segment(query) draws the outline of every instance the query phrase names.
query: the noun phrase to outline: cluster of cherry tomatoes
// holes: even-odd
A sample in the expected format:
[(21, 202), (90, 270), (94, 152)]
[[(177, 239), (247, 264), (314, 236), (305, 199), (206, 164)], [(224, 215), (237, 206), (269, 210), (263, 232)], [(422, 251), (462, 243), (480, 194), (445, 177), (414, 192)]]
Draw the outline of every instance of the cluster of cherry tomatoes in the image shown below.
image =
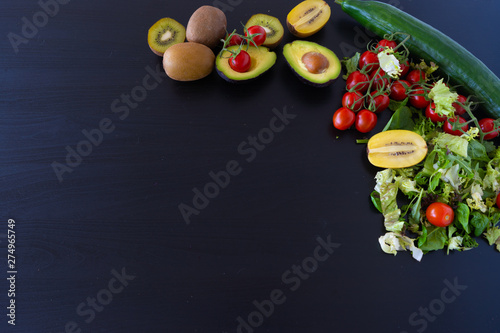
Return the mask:
[[(408, 103), (413, 107), (424, 110), (426, 117), (435, 122), (443, 123), (443, 130), (447, 133), (454, 135), (461, 135), (468, 130), (469, 126), (465, 118), (467, 104), (467, 98), (459, 94), (457, 100), (453, 105), (455, 109), (453, 117), (447, 118), (435, 113), (435, 106), (428, 96), (433, 84), (427, 83), (428, 79), (426, 73), (418, 68), (410, 68), (409, 60), (400, 61), (400, 71), (398, 79), (394, 79), (385, 73), (379, 65), (378, 53), (384, 50), (388, 47), (394, 49), (399, 45), (394, 41), (383, 39), (378, 42), (374, 50), (368, 50), (360, 55), (358, 69), (350, 73), (346, 81), (347, 92), (343, 95), (341, 107), (333, 114), (333, 125), (340, 130), (345, 130), (354, 126), (360, 133), (367, 133), (374, 129), (377, 123), (378, 115), (384, 110), (388, 108), (391, 99), (395, 101), (402, 101), (408, 98)], [(478, 121), (479, 126), (485, 135), (484, 140), (493, 139), (499, 135), (492, 118), (485, 118)]]
[[(234, 31), (226, 37), (224, 44), (224, 49), (231, 53), (228, 62), (232, 69), (240, 73), (247, 72), (251, 66), (251, 58), (248, 52), (242, 46), (251, 44), (255, 46), (260, 46), (266, 41), (267, 34), (263, 26), (255, 25), (248, 28), (245, 28), (244, 35), (239, 34)], [(230, 51), (225, 48), (228, 46), (233, 46), (236, 45), (241, 46), (235, 51)]]

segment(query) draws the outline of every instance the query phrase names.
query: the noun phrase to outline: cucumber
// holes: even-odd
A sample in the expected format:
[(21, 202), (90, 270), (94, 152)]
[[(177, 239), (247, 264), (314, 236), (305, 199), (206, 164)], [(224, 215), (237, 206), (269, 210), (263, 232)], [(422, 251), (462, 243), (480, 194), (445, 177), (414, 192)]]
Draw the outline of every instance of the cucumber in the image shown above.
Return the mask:
[[(411, 36), (405, 43), (411, 54), (427, 61), (436, 63), (442, 72), (450, 78), (451, 83), (458, 85), (468, 94), (474, 96), (485, 113), (494, 118), (500, 118), (500, 79), (480, 60), (458, 43), (438, 30), (416, 18), (388, 4), (377, 1), (357, 0), (335, 0), (341, 5), (342, 10), (362, 25), (382, 38), (386, 35), (401, 32)], [(399, 43), (406, 37), (398, 34), (394, 37)]]

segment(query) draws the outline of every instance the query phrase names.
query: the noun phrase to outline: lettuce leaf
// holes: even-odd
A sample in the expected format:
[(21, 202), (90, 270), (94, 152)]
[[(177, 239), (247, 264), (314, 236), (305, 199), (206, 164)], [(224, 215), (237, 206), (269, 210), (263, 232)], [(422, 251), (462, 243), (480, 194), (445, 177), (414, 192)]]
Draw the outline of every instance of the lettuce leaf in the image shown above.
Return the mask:
[(435, 140), (435, 146), (446, 149), (460, 156), (467, 157), (468, 147), (468, 141), (464, 138), (446, 133), (442, 132), (444, 133), (439, 133)]
[(451, 92), (448, 86), (443, 83), (443, 79), (441, 79), (435, 83), (433, 87), (430, 91), (428, 95), (430, 99), (432, 99), (435, 105), (435, 112), (439, 115), (443, 116), (450, 117), (454, 116), (455, 109), (453, 105), (454, 102), (457, 101), (458, 95), (456, 92)]
[(423, 251), (414, 245), (414, 239), (408, 237), (397, 233), (389, 232), (384, 235), (379, 237), (379, 243), (382, 250), (386, 253), (396, 255), (398, 251), (406, 251), (408, 248), (412, 253), (413, 258), (420, 262), (423, 256)]

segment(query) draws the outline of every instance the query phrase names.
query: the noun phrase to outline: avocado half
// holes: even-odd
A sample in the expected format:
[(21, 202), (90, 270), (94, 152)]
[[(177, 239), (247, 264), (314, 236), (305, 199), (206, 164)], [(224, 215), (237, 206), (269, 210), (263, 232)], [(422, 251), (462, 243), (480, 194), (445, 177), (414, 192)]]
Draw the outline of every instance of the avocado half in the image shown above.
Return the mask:
[(289, 66), (300, 79), (305, 83), (317, 87), (324, 87), (330, 85), (339, 75), (341, 71), (341, 64), (335, 53), (329, 49), (314, 42), (302, 40), (296, 40), (283, 46), (283, 54)]
[[(268, 70), (275, 64), (277, 57), (275, 52), (271, 51), (266, 47), (262, 46), (254, 47), (256, 46), (250, 46), (245, 50), (249, 53), (251, 60), (251, 67), (247, 72), (241, 73), (233, 70), (229, 65), (229, 61), (230, 52), (223, 50), (220, 52), (216, 59), (216, 72), (225, 80), (233, 83), (244, 82), (258, 78), (260, 76)], [(236, 50), (240, 47), (236, 45), (228, 47), (228, 50)]]

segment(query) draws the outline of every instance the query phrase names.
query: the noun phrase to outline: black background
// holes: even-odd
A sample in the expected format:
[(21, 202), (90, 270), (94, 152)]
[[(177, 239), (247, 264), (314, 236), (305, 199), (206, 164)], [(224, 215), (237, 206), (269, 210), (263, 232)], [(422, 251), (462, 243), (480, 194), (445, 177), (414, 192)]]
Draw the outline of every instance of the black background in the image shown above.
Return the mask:
[[(382, 217), (372, 208), (369, 198), (377, 169), (368, 164), (363, 146), (354, 141), (365, 136), (354, 131), (337, 132), (330, 121), (339, 104), (346, 85), (341, 78), (329, 87), (319, 89), (304, 85), (288, 69), (279, 46), (277, 63), (267, 74), (253, 82), (232, 86), (215, 73), (197, 82), (179, 83), (162, 76), (160, 84), (130, 108), (128, 114), (113, 113), (113, 101), (139, 91), (144, 78), (162, 62), (149, 50), (146, 40), (147, 29), (161, 17), (169, 16), (186, 25), (192, 12), (208, 1), (74, 1), (59, 5), (58, 12), (15, 50), (7, 35), (13, 33), (22, 36), (23, 17), (30, 21), (42, 10), (37, 1), (0, 1), (0, 116), (0, 217), (2, 276), (7, 277), (7, 220), (16, 221), (16, 326), (7, 325), (8, 286), (4, 277), (0, 286), (1, 332), (61, 333), (71, 321), (83, 332), (238, 332), (238, 318), (252, 318), (256, 327), (241, 332), (499, 332), (498, 298), (499, 254), (481, 238), (479, 248), (467, 252), (426, 254), (420, 264), (406, 251), (393, 256), (382, 253), (377, 238), (384, 233)], [(492, 0), (402, 1), (395, 5), (446, 33), (477, 56), (498, 75), (500, 71), (498, 38), (500, 3)], [(344, 57), (366, 48), (367, 32), (330, 0), (333, 15), (322, 31), (307, 39), (318, 42)], [(194, 188), (201, 189), (211, 181), (210, 172), (218, 173), (232, 160), (237, 161), (241, 170), (187, 225), (177, 206), (182, 203), (192, 206)], [(296, 3), (285, 1), (221, 1), (235, 4), (226, 9), (228, 29), (239, 28), (251, 15), (259, 12), (277, 16), (284, 25), (286, 16)], [(113, 126), (71, 172), (65, 172), (59, 182), (52, 163), (66, 164), (67, 147), (77, 149), (86, 138), (82, 132), (98, 128), (102, 119), (110, 119)], [(251, 162), (237, 147), (269, 126), (275, 109), (295, 116)], [(340, 246), (310, 274), (301, 278), (286, 272), (314, 255), (319, 236)], [(273, 290), (282, 290), (281, 302), (259, 319), (255, 303), (265, 304)], [(108, 303), (90, 316), (76, 313), (79, 306), (99, 296)], [(124, 289), (114, 294), (107, 292), (115, 270), (130, 276)], [(455, 295), (450, 291), (447, 282), (464, 286)], [(295, 39), (286, 30), (284, 44)], [(426, 319), (421, 311), (435, 309)], [(281, 276), (295, 277), (293, 284)]]

